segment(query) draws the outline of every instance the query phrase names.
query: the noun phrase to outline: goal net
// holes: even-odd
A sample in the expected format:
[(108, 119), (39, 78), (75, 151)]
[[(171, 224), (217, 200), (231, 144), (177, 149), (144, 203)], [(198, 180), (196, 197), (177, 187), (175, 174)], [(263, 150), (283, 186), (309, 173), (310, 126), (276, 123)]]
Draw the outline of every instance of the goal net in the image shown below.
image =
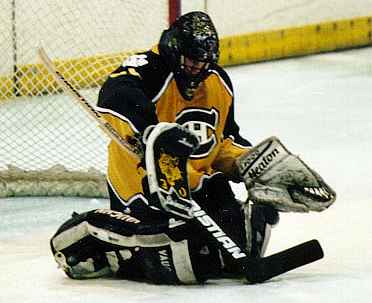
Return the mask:
[(106, 76), (124, 60), (126, 56), (136, 51), (146, 49), (157, 42), (161, 32), (169, 23), (169, 1), (123, 0), (62, 0), (2, 0), (0, 4), (0, 20), (2, 25), (0, 35), (0, 118), (0, 197), (28, 195), (66, 195), (105, 196), (105, 177), (108, 139), (97, 127), (95, 122), (68, 96), (64, 95), (52, 77), (41, 64), (37, 56), (37, 49), (42, 46), (68, 81), (77, 88), (84, 97), (93, 104), (96, 104), (98, 91)]

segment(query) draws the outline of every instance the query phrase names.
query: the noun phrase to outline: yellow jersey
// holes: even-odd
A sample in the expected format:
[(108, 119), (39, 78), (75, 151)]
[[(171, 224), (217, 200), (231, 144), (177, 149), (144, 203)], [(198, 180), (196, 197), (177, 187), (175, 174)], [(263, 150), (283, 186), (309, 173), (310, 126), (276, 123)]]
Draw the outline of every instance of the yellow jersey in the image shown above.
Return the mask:
[[(218, 172), (222, 172), (229, 176), (233, 164), (236, 158), (249, 148), (250, 143), (239, 135), (239, 128), (234, 119), (234, 99), (233, 90), (230, 79), (225, 71), (219, 65), (211, 64), (208, 68), (208, 76), (199, 86), (192, 100), (185, 100), (178, 91), (176, 82), (172, 73), (154, 48), (150, 51), (134, 55), (125, 60), (122, 65), (111, 74), (103, 85), (100, 91), (97, 109), (123, 138), (141, 137), (146, 127), (161, 122), (175, 122), (186, 127), (195, 133), (199, 139), (201, 145), (191, 156), (188, 162), (188, 177), (191, 190), (196, 190), (201, 184), (203, 177)], [(113, 141), (108, 146), (108, 165), (107, 180), (112, 191), (125, 207), (139, 199), (146, 201), (142, 186), (142, 179), (147, 175), (142, 162), (134, 159), (128, 152)]]

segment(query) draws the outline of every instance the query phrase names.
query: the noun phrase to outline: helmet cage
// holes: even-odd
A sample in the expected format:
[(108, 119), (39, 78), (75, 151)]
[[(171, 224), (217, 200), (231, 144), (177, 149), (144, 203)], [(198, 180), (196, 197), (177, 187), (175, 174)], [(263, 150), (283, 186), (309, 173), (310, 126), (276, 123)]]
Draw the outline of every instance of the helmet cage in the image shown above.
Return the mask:
[[(191, 100), (200, 83), (208, 76), (208, 69), (211, 63), (217, 63), (219, 56), (219, 42), (216, 30), (208, 15), (202, 12), (191, 12), (180, 17), (169, 29), (164, 31), (161, 37), (159, 45), (160, 53), (167, 63), (173, 72), (179, 90), (182, 96), (187, 100)], [(194, 74), (189, 72), (185, 69), (184, 62), (185, 57), (201, 62), (206, 62), (198, 74)]]
[(190, 101), (193, 97), (196, 90), (201, 82), (208, 77), (208, 74), (210, 63), (205, 62), (203, 66), (201, 67), (199, 72), (194, 74), (186, 70), (185, 61), (185, 56), (181, 55), (180, 58), (180, 62), (177, 67), (174, 71), (174, 76), (179, 90), (183, 98)]

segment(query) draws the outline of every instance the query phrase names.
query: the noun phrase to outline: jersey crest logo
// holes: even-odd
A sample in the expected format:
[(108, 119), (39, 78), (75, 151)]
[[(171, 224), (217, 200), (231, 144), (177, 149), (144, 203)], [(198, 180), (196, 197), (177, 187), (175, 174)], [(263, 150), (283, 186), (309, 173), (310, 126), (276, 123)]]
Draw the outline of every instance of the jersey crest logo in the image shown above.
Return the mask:
[(189, 158), (202, 158), (207, 156), (215, 146), (217, 143), (217, 138), (215, 132), (218, 124), (218, 120), (219, 116), (217, 110), (213, 108), (209, 110), (197, 108), (193, 109), (184, 109), (181, 113), (177, 115), (176, 120), (177, 123), (184, 126), (194, 133), (198, 138), (200, 142), (200, 146)]

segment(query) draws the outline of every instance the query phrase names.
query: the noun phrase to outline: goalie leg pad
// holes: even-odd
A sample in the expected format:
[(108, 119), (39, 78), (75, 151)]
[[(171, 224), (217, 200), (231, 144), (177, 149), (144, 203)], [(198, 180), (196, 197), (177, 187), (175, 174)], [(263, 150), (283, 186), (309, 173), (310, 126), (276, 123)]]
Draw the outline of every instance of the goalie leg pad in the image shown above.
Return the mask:
[(131, 236), (137, 231), (140, 221), (135, 218), (120, 212), (104, 209), (99, 209), (80, 214), (74, 213), (71, 218), (60, 227), (50, 241), (52, 252), (57, 263), (65, 272), (70, 278), (79, 279), (94, 278), (113, 274), (109, 257), (106, 252), (118, 250), (118, 244), (126, 242), (130, 243)]
[(270, 239), (271, 235), (271, 230), (274, 225), (278, 224), (279, 220), (279, 215), (277, 210), (270, 206), (264, 205), (259, 205), (251, 204), (247, 203), (244, 207), (245, 218), (245, 229), (247, 241), (246, 249), (250, 254), (251, 257), (258, 258), (263, 257), (266, 251), (268, 243)]
[(52, 238), (50, 243), (53, 255), (57, 263), (70, 278), (77, 279), (84, 279), (111, 276), (133, 280), (145, 281), (156, 284), (192, 284), (199, 283), (210, 277), (215, 277), (220, 270), (219, 256), (216, 249), (209, 248), (202, 239), (180, 239), (174, 242), (166, 233), (158, 233), (163, 227), (155, 227), (151, 224), (145, 224), (134, 218), (120, 212), (104, 209), (100, 209), (81, 214), (76, 214), (62, 226)]

